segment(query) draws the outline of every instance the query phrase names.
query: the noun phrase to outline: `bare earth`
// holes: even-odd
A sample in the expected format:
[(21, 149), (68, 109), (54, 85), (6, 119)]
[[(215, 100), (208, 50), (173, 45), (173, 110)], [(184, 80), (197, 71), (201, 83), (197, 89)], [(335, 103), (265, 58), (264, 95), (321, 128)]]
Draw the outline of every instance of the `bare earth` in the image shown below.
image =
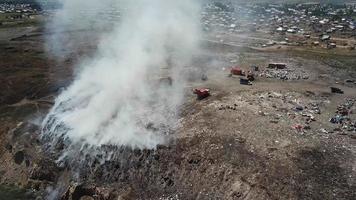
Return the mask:
[[(91, 55), (95, 49), (95, 42), (87, 44), (91, 31), (64, 32), (79, 42), (75, 52), (66, 52), (68, 56), (60, 60), (53, 59), (46, 53), (44, 43), (47, 34), (39, 26), (19, 30), (7, 29), (0, 33), (0, 183), (9, 186), (30, 189), (33, 194), (24, 194), (24, 198), (44, 198), (49, 187), (58, 189), (58, 194), (64, 199), (162, 199), (347, 199), (356, 199), (356, 131), (328, 121), (334, 116), (338, 106), (350, 102), (355, 102), (349, 109), (349, 119), (356, 123), (356, 83), (345, 83), (347, 79), (356, 80), (355, 52), (346, 50), (304, 49), (283, 48), (267, 49), (250, 48), (246, 38), (241, 39), (242, 36), (225, 36), (223, 43), (217, 42), (215, 38), (208, 36), (202, 41), (202, 52), (195, 56), (194, 63), (186, 69), (190, 75), (185, 102), (181, 110), (181, 127), (173, 134), (174, 140), (168, 144), (160, 146), (155, 150), (131, 150), (123, 148), (118, 149), (116, 159), (103, 164), (95, 163), (90, 166), (80, 166), (76, 169), (56, 166), (54, 156), (44, 153), (43, 145), (38, 136), (40, 119), (48, 111), (61, 88), (69, 85), (73, 75), (73, 67), (77, 61)], [(229, 77), (229, 68), (234, 60), (246, 70), (251, 70), (250, 65), (260, 65), (260, 69), (252, 86), (240, 85), (238, 76)], [(285, 62), (290, 75), (308, 76), (308, 79), (284, 80), (262, 76), (269, 62)], [(211, 89), (211, 96), (200, 101), (192, 94), (191, 90), (198, 87), (206, 87)], [(330, 85), (344, 90), (344, 94), (335, 94), (330, 92)], [(79, 171), (78, 183), (74, 183), (69, 171)], [(342, 55), (342, 62), (330, 54)], [(199, 79), (205, 73), (209, 80), (203, 81)], [(259, 40), (258, 36), (250, 36), (250, 39)], [(296, 129), (300, 125), (304, 130)]]

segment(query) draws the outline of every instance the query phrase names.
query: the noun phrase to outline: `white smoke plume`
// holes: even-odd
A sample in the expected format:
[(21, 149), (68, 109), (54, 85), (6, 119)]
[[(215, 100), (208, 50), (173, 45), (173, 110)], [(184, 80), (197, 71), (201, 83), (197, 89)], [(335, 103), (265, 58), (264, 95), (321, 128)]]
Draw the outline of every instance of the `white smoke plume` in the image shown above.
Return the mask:
[[(77, 26), (91, 26), (78, 13), (78, 9), (92, 10), (92, 17), (98, 17), (104, 9), (120, 8), (120, 22), (116, 23), (111, 32), (102, 37), (97, 52), (94, 57), (78, 66), (80, 70), (72, 84), (58, 96), (53, 107), (43, 122), (43, 137), (50, 138), (53, 144), (61, 140), (68, 145), (75, 145), (97, 147), (106, 145), (125, 146), (135, 148), (153, 148), (166, 141), (166, 136), (176, 127), (178, 119), (178, 110), (183, 98), (184, 78), (181, 73), (184, 66), (189, 65), (191, 57), (197, 50), (200, 33), (199, 19), (200, 7), (198, 1), (188, 0), (126, 0), (122, 1), (108, 0), (63, 0), (63, 8), (56, 16), (49, 28), (59, 31)], [(60, 34), (54, 34), (48, 42), (60, 46)], [(162, 82), (162, 77), (171, 77), (172, 83), (169, 78)]]

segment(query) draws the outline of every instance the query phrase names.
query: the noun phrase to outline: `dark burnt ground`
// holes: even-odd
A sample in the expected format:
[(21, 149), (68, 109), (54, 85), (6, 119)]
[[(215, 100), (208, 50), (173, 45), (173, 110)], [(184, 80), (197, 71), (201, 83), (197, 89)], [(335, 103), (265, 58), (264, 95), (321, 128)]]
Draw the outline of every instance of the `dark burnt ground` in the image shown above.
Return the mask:
[(196, 137), (188, 139), (182, 139), (173, 144), (166, 147), (162, 146), (154, 151), (132, 151), (128, 150), (120, 152), (118, 158), (105, 163), (101, 165), (94, 166), (91, 173), (82, 172), (88, 175), (84, 180), (94, 180), (95, 183), (100, 183), (104, 185), (113, 184), (118, 188), (127, 188), (135, 194), (137, 198), (145, 199), (149, 198), (156, 199), (163, 196), (173, 196), (177, 195), (182, 199), (210, 198), (219, 199), (228, 197), (228, 193), (232, 192), (230, 195), (235, 191), (229, 191), (232, 183), (236, 180), (236, 175), (251, 171), (254, 168), (260, 168), (265, 166), (262, 159), (248, 151), (244, 147), (243, 142), (235, 141), (231, 138), (203, 137), (205, 138)]
[[(0, 183), (10, 185), (8, 190), (2, 190), (6, 194), (10, 191), (17, 191), (16, 187), (11, 189), (13, 184), (20, 187), (44, 191), (48, 182), (56, 180), (54, 161), (41, 153), (42, 149), (38, 134), (39, 136), (38, 124), (40, 123), (40, 119), (53, 103), (54, 96), (58, 94), (62, 88), (70, 84), (73, 72), (73, 66), (76, 61), (86, 52), (96, 50), (93, 48), (82, 49), (78, 54), (74, 54), (69, 58), (62, 58), (56, 59), (47, 52), (44, 43), (46, 35), (41, 27), (31, 27), (24, 30), (13, 29), (1, 29), (3, 38), (0, 38), (0, 145)], [(31, 179), (32, 175), (35, 179)]]
[(297, 192), (297, 197), (300, 199), (352, 199), (356, 197), (356, 188), (355, 181), (353, 180), (353, 174), (352, 169), (341, 167), (352, 157), (351, 152), (340, 149), (337, 149), (333, 151), (327, 150), (325, 152), (321, 152), (320, 148), (301, 149), (298, 153), (300, 155), (295, 159), (295, 163), (300, 172), (296, 174), (296, 178), (299, 183), (295, 188)]
[(0, 59), (0, 78), (1, 82), (0, 104), (13, 104), (18, 102), (24, 98), (34, 99), (42, 97), (48, 94), (46, 86), (49, 81), (48, 72), (49, 74), (49, 63), (41, 57), (43, 57), (43, 51), (35, 49), (24, 49), (24, 46), (27, 46), (31, 44), (25, 44), (12, 42), (8, 44), (1, 44)]
[(116, 151), (115, 159), (99, 164), (99, 160), (90, 165), (73, 166), (72, 171), (79, 172), (82, 187), (87, 189), (72, 195), (92, 195), (97, 194), (102, 197), (106, 194), (97, 192), (98, 188), (105, 188), (107, 194), (112, 197), (118, 196), (124, 196), (129, 199), (158, 199), (164, 197), (179, 197), (176, 199), (353, 199), (355, 195), (355, 185), (350, 182), (350, 172), (348, 168), (342, 168), (343, 162), (348, 162), (348, 152), (341, 150), (334, 152), (319, 152), (326, 147), (304, 149), (300, 150), (289, 159), (273, 159), (267, 156), (252, 152), (247, 148), (244, 140), (231, 137), (217, 137), (203, 136), (198, 137), (179, 139), (173, 144), (166, 146), (161, 146), (156, 150), (139, 150), (121, 149)]

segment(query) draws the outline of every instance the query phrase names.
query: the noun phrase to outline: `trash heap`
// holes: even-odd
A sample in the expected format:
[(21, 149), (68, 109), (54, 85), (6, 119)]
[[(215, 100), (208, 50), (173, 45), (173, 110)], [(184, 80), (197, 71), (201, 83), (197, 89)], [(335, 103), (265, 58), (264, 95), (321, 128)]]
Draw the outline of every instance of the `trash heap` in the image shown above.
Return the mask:
[(287, 125), (297, 132), (302, 134), (316, 127), (313, 124), (321, 119), (322, 109), (329, 101), (326, 97), (316, 97), (312, 99), (306, 99), (304, 95), (294, 92), (280, 93), (271, 91), (273, 92), (263, 92), (250, 95), (246, 94), (239, 97), (242, 99), (236, 99), (229, 104), (217, 105), (216, 108), (220, 111), (235, 111), (248, 110), (264, 118), (273, 124)]
[(299, 122), (291, 127), (293, 128), (299, 132), (304, 132), (305, 130), (309, 130), (311, 129), (310, 124), (311, 126), (311, 123), (316, 121), (316, 119), (315, 115), (320, 115), (321, 113), (320, 107), (322, 104), (322, 102), (310, 102), (305, 105), (306, 106), (300, 105), (296, 105), (296, 107), (291, 110), (295, 112), (288, 113), (290, 119), (291, 118), (296, 120), (294, 121)]
[(289, 68), (285, 67), (287, 68), (267, 68), (261, 71), (259, 75), (261, 77), (271, 78), (275, 79), (286, 80), (303, 80), (309, 79), (309, 74), (305, 71), (303, 69), (295, 68)]
[(232, 106), (233, 105), (220, 105), (218, 108), (218, 110), (232, 110), (236, 111), (238, 106), (236, 103)]
[(346, 99), (345, 103), (338, 105), (337, 109), (334, 116), (330, 119), (330, 121), (331, 123), (339, 125), (339, 127), (335, 129), (341, 131), (356, 132), (356, 119), (351, 117), (354, 114), (356, 99)]
[[(273, 92), (272, 93), (268, 92), (267, 94), (263, 94), (265, 102), (270, 102), (272, 108), (276, 110), (269, 112), (274, 112), (273, 117), (270, 121), (273, 123), (279, 123), (279, 121), (285, 121), (293, 126), (290, 127), (300, 133), (304, 133), (306, 131), (311, 129), (311, 124), (317, 120), (317, 116), (322, 113), (320, 108), (325, 105), (326, 99), (321, 98), (323, 99), (302, 100), (304, 98), (299, 94), (293, 93), (289, 93), (281, 94)], [(267, 115), (266, 113), (261, 111), (259, 114), (264, 116)]]

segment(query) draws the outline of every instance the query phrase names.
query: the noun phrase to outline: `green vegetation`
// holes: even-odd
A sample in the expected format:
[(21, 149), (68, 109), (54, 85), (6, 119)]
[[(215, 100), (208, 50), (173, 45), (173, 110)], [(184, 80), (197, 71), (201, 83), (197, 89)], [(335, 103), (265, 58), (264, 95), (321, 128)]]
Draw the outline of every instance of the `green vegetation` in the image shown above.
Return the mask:
[(303, 51), (297, 50), (289, 50), (288, 53), (292, 56), (297, 56), (308, 59), (313, 59), (319, 61), (324, 64), (334, 68), (345, 69), (352, 71), (356, 71), (356, 58), (355, 54), (349, 54), (341, 52), (337, 52), (337, 50), (315, 50), (303, 49)]

